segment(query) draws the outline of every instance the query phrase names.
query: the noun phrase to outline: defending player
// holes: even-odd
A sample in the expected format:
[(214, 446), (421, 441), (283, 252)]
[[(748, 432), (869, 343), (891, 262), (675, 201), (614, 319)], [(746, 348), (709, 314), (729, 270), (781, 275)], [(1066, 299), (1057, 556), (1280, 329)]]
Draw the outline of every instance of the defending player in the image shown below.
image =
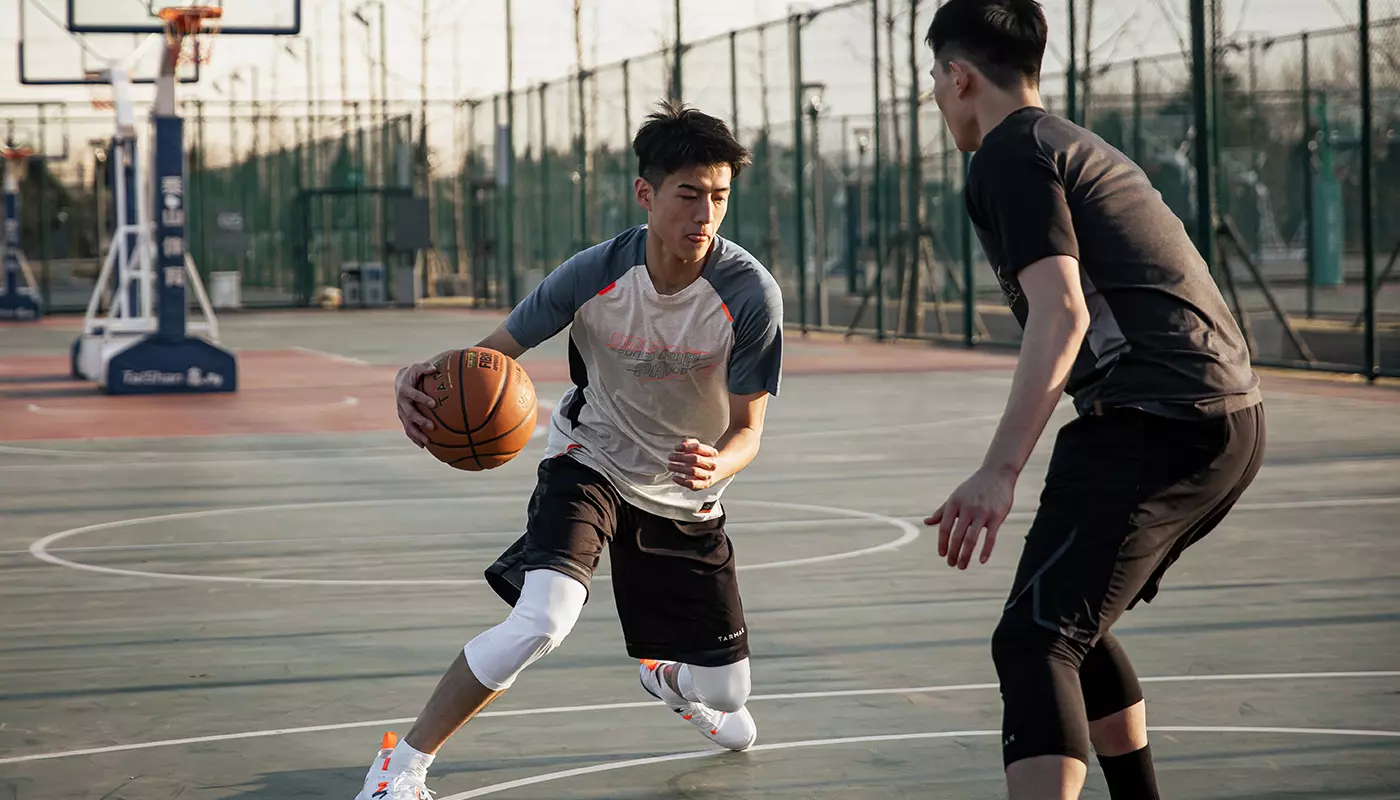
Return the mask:
[(1008, 404), (982, 466), (925, 522), (939, 526), (939, 554), (961, 570), (967, 567), (985, 527), (984, 563), (1012, 504), (1015, 483), (1064, 390), (1072, 396), (1079, 416), (1058, 432), (1047, 479), (992, 646), (1004, 703), (1003, 752), (1010, 798), (1076, 798), (1082, 789), (1091, 742), (1115, 800), (1158, 799), (1139, 681), (1111, 627), (1125, 610), (1156, 595), (1164, 573), (1183, 552), (1217, 526), (1252, 481), (1260, 465), (1265, 436), (1261, 399), (1243, 337), (1185, 230), (1137, 165), (1090, 132), (1043, 111), (1038, 83), (1048, 28), (1036, 0), (949, 0), (936, 14), (926, 39), (934, 54), (935, 98), (961, 151), (976, 151), (967, 180), (967, 211), (1025, 336)]
[[(642, 660), (641, 685), (720, 746), (739, 751), (752, 745), (758, 733), (745, 704), (750, 688), (749, 650), (731, 543), (725, 533), (721, 492), (758, 452), (768, 398), (778, 393), (782, 352), (780, 290), (769, 274), (749, 253), (718, 236), (732, 180), (751, 159), (722, 121), (690, 109), (665, 104), (643, 124), (632, 145), (640, 164), (634, 192), (649, 221), (574, 256), (549, 275), (481, 345), (517, 357), (570, 326), (569, 353), (572, 385), (552, 415), (547, 450), (529, 506), (526, 533), (485, 572), (491, 587), (514, 608), (504, 622), (469, 641), (453, 662), (405, 739), (374, 762), (358, 800), (419, 800), (432, 757), (454, 732), (508, 688), (526, 667), (560, 645), (578, 618), (605, 545), (609, 545), (615, 597), (629, 655)], [(406, 434), (422, 447), (431, 399), (414, 388), (419, 376), (432, 371), (427, 363), (407, 366), (397, 379), (398, 409)]]

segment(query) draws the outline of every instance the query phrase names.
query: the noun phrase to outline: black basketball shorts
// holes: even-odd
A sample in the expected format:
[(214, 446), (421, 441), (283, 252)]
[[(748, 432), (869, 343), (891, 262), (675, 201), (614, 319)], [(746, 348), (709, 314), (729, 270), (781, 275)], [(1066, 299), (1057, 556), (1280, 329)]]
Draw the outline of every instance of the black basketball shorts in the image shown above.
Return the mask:
[(610, 556), (613, 590), (629, 657), (640, 659), (670, 660), (705, 667), (725, 666), (748, 658), (748, 638), (739, 591), (732, 545), (724, 529), (724, 516), (700, 522), (682, 522), (645, 512), (626, 502), (604, 476), (568, 455), (545, 459), (538, 468), (538, 483), (529, 503), (526, 532), (486, 570), (486, 579), (499, 596), (512, 606), (519, 598), (526, 572), (536, 569), (554, 569), (589, 586), (606, 545)]
[(1127, 408), (1076, 418), (1058, 433), (1039, 507), (1027, 537), (1004, 615), (1030, 615), (1032, 622), (1091, 648), (1126, 610), (1154, 598), (1168, 569), (1190, 548), (1218, 526), (1255, 478), (1261, 464), (1265, 441), (1264, 406), (1256, 405), (1219, 418), (1200, 420), (1171, 419)]

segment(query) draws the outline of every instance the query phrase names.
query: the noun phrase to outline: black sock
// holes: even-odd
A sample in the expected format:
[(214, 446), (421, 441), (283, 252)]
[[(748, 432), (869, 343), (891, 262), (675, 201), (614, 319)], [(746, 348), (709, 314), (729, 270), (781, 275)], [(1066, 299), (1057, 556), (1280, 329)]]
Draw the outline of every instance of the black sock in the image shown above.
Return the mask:
[(1098, 760), (1103, 770), (1112, 800), (1161, 800), (1156, 781), (1150, 746), (1148, 745), (1137, 751), (1118, 756), (1108, 757), (1098, 756)]

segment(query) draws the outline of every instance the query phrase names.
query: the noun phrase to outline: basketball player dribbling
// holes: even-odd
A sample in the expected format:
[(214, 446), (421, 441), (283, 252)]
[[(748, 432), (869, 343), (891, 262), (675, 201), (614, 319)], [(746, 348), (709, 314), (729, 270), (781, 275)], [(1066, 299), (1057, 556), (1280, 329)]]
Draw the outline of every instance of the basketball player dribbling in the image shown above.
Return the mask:
[[(758, 729), (745, 706), (750, 689), (748, 638), (720, 494), (758, 453), (768, 399), (778, 393), (782, 356), (782, 302), (778, 285), (752, 255), (719, 236), (732, 180), (751, 159), (723, 122), (693, 109), (664, 104), (640, 129), (632, 145), (640, 166), (634, 192), (649, 221), (570, 258), (513, 310), (504, 324), (478, 344), (515, 358), (569, 327), (570, 388), (554, 411), (524, 534), (485, 571), (489, 585), (513, 607), (505, 621), (473, 638), (453, 660), (407, 735), (395, 744), (388, 735), (356, 800), (427, 800), (426, 770), (449, 737), (512, 685), (526, 667), (559, 646), (572, 629), (588, 597), (590, 581), (606, 546), (611, 560), (615, 599), (629, 655), (641, 661), (639, 676), (644, 689), (723, 748), (742, 751), (755, 743)], [(432, 399), (413, 387), (434, 367), (424, 362), (405, 367), (397, 378), (398, 412), (407, 436), (423, 447)]]

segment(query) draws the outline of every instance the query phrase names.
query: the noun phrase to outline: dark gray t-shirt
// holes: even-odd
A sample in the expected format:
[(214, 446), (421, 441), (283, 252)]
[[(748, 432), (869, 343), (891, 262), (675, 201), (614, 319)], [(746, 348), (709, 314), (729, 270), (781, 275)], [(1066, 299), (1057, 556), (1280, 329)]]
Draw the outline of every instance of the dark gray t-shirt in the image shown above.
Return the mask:
[(1244, 337), (1184, 227), (1137, 165), (1093, 133), (1035, 107), (1015, 112), (985, 136), (968, 173), (967, 209), (1014, 315), (1024, 327), (1029, 309), (1018, 280), (1018, 271), (1042, 259), (1059, 255), (1078, 258), (1083, 289), (1091, 316), (1090, 327), (1066, 388), (1080, 413), (1125, 406), (1176, 418), (1203, 418), (1226, 414), (1259, 402), (1258, 380), (1252, 368)]
[(778, 394), (782, 360), (782, 295), (773, 277), (750, 253), (718, 236), (698, 280), (673, 295), (657, 293), (646, 267), (647, 227), (639, 226), (581, 252), (554, 270), (509, 316), (505, 326), (521, 346), (534, 347), (568, 327), (572, 385), (552, 415), (547, 457), (566, 453), (602, 472), (629, 503), (653, 514), (688, 521), (711, 518), (724, 512), (719, 499), (732, 477), (698, 492), (673, 483), (666, 463), (675, 446), (692, 437), (713, 446), (728, 428), (731, 395)]

